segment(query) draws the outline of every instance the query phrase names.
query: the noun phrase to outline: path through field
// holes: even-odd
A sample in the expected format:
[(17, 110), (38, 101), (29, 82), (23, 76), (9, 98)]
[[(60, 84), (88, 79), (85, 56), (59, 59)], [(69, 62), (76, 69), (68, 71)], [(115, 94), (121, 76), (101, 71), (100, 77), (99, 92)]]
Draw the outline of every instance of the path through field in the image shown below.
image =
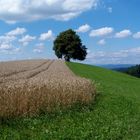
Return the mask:
[(75, 76), (71, 70), (67, 67), (64, 61), (56, 60), (29, 60), (25, 61), (5, 62), (0, 63), (0, 117), (8, 116), (9, 117), (23, 115), (35, 115), (41, 111), (51, 111), (55, 108), (59, 106), (69, 106), (77, 102), (87, 103), (91, 101), (95, 92), (95, 90), (90, 80), (89, 80)]
[[(21, 80), (25, 79), (23, 80), (29, 79), (36, 76), (37, 75), (45, 71), (47, 71), (51, 65), (54, 61), (55, 60), (49, 60), (43, 61), (45, 60), (41, 60), (37, 61), (32, 61), (34, 62), (30, 61), (28, 63), (28, 61), (23, 64), (23, 62), (18, 62), (13, 64), (9, 64), (5, 65), (1, 64), (0, 67), (4, 68), (0, 71), (1, 75), (2, 73), (0, 80), (0, 82), (5, 84), (7, 82), (16, 82), (14, 81), (19, 82), (17, 81)], [(10, 67), (6, 66), (8, 65), (10, 65), (9, 66)]]

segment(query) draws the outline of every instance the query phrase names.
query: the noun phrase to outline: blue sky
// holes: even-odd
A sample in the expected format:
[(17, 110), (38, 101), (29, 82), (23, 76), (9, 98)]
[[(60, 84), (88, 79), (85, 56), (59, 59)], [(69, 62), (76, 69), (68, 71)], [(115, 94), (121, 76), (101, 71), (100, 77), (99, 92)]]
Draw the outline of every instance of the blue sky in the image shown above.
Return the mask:
[(140, 3), (140, 0), (73, 0), (42, 0), (38, 1), (34, 0), (0, 0), (1, 9), (0, 10), (0, 61), (15, 60), (25, 59), (48, 58), (52, 59), (56, 58), (52, 49), (53, 45), (53, 41), (58, 34), (63, 31), (71, 28), (77, 32), (88, 49), (88, 53), (87, 58), (83, 63), (102, 64), (136, 64), (140, 63), (140, 20), (139, 15), (140, 11), (139, 7)]

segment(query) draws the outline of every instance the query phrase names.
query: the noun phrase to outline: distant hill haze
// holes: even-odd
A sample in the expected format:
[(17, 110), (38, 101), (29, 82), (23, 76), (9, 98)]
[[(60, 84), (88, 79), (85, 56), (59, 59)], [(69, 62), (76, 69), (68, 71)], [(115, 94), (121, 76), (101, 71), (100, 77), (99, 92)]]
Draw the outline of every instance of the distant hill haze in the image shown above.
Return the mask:
[(105, 64), (101, 65), (103, 64), (97, 66), (99, 66), (105, 68), (114, 70), (119, 69), (124, 69), (128, 68), (132, 66), (135, 66), (137, 64), (109, 64), (103, 65)]

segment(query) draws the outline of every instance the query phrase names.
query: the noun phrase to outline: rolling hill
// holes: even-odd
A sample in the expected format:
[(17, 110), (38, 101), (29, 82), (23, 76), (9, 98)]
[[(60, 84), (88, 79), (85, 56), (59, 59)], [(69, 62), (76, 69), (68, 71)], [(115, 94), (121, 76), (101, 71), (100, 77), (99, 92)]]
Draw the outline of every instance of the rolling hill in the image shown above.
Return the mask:
[(50, 114), (43, 114), (37, 117), (29, 118), (20, 118), (11, 120), (5, 120), (1, 121), (0, 130), (0, 139), (12, 139), (16, 140), (21, 139), (30, 139), (35, 140), (42, 139), (40, 140), (53, 139), (51, 140), (58, 139), (67, 139), (94, 140), (110, 140), (108, 139), (117, 140), (140, 140), (140, 79), (121, 73), (113, 71), (98, 67), (87, 65), (75, 63), (67, 63), (68, 67), (77, 75), (83, 77), (93, 80), (96, 84), (98, 92), (96, 97), (96, 101), (88, 105), (84, 105), (82, 106), (76, 105), (70, 109), (63, 110)]

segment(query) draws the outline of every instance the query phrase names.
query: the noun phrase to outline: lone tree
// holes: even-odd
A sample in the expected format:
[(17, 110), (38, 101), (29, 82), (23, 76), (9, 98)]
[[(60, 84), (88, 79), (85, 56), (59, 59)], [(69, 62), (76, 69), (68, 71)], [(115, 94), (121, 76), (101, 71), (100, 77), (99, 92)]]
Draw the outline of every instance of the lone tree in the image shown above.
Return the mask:
[(78, 60), (82, 60), (81, 61), (85, 59), (87, 54), (87, 49), (84, 45), (83, 46), (80, 38), (76, 33), (76, 32), (71, 29), (65, 31), (60, 33), (57, 37), (54, 42), (53, 50), (54, 50), (57, 57), (62, 59), (63, 57), (65, 60), (66, 61), (70, 61), (70, 59)]

